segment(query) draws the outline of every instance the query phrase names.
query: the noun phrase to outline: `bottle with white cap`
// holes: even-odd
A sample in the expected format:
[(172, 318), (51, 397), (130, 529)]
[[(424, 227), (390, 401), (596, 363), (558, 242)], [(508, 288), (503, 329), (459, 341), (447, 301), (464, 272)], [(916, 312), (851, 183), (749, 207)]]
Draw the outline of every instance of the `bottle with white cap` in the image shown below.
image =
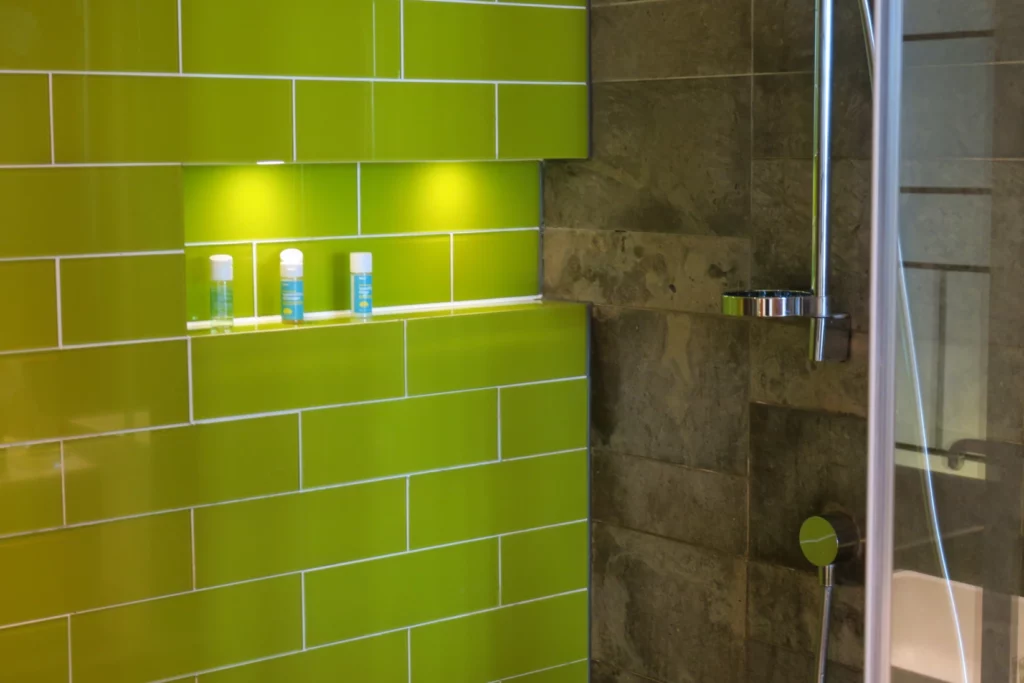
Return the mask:
[(372, 274), (373, 266), (371, 253), (361, 252), (350, 253), (350, 266), (351, 280), (350, 284), (351, 298), (351, 308), (354, 316), (367, 317), (371, 315), (373, 306), (372, 299)]
[(217, 331), (231, 328), (234, 322), (233, 299), (233, 258), (229, 255), (211, 255), (210, 260), (210, 311), (211, 329)]
[(283, 322), (301, 322), (304, 317), (303, 255), (302, 251), (292, 248), (282, 250), (280, 257), (281, 301), (281, 317)]

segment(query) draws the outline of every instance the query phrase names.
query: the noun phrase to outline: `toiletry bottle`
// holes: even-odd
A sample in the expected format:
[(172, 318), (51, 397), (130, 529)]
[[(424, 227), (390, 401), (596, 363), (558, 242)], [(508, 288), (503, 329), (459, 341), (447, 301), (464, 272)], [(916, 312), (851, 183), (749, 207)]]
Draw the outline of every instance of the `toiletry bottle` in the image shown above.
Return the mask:
[(233, 307), (233, 258), (229, 255), (211, 255), (210, 260), (210, 311), (211, 329), (215, 331), (230, 329), (233, 325), (234, 312)]
[(351, 308), (354, 316), (367, 317), (371, 315), (373, 306), (372, 299), (372, 254), (364, 252), (350, 253), (350, 266), (351, 280), (350, 284), (351, 296)]
[(302, 322), (304, 315), (303, 258), (303, 253), (299, 249), (289, 248), (280, 253), (281, 301), (281, 317), (283, 322)]

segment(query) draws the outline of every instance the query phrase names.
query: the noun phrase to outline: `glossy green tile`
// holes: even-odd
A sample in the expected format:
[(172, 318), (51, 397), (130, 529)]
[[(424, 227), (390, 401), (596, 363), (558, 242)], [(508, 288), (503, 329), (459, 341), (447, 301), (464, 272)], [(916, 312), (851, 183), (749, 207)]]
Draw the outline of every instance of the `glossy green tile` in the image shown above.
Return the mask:
[(342, 164), (301, 165), (193, 166), (184, 169), (185, 241), (190, 243), (355, 235), (357, 228), (356, 166)]
[(588, 91), (586, 85), (535, 85), (499, 84), (499, 157), (505, 159), (545, 159), (586, 158), (589, 153), (589, 106)]
[(10, 591), (0, 605), (0, 625), (15, 623), (189, 590), (191, 586), (191, 562), (189, 512), (178, 512), (11, 538), (0, 542), (0, 585), (18, 587), (17, 591)]
[(186, 299), (185, 280), (185, 257), (180, 254), (68, 259), (60, 263), (63, 340), (65, 344), (78, 344), (173, 337), (185, 334)]
[[(374, 84), (374, 133), (373, 160), (459, 160), (492, 159), (496, 156), (495, 141), (495, 93), (493, 84), (444, 83), (380, 82)], [(406, 13), (411, 4), (406, 2)]]
[(197, 592), (71, 617), (72, 678), (77, 683), (135, 683), (165, 679), (300, 649), (302, 628), (300, 577), (296, 575)]
[(395, 397), (403, 394), (403, 329), (400, 323), (361, 324), (353, 323), (327, 327), (300, 328), (269, 333), (252, 333), (200, 336), (193, 339), (193, 376), (194, 410), (196, 419), (250, 414)]
[(182, 44), (185, 73), (221, 73), (232, 74), (370, 77), (374, 75), (374, 0), (304, 0), (301, 4), (283, 3), (276, 0), (182, 0)]
[(540, 236), (538, 230), (528, 230), (458, 235), (454, 235), (454, 300), (467, 301), (495, 298), (530, 296), (540, 294), (540, 261), (539, 248)]
[(353, 252), (369, 252), (373, 254), (373, 303), (375, 307), (445, 302), (451, 298), (449, 236), (386, 237), (261, 244), (257, 246), (258, 272), (258, 306), (260, 315), (280, 315), (280, 254), (284, 249), (297, 248), (304, 254), (305, 312), (347, 310), (351, 309), (349, 255)]
[(586, 371), (586, 308), (580, 305), (538, 304), (502, 312), (470, 314), (408, 321), (408, 387), (411, 395), (529, 382), (564, 377), (582, 376)]
[(307, 642), (312, 645), (343, 640), (498, 606), (498, 551), (496, 538), (484, 541), (369, 561), (306, 574), (307, 616)]
[(508, 604), (561, 593), (586, 587), (588, 578), (588, 522), (580, 523), (505, 536), (502, 540), (502, 604)]
[[(0, 110), (0, 164), (19, 164), (50, 163), (48, 82), (46, 75), (0, 74), (0, 101), (9, 103)], [(0, 41), (0, 55), (8, 42), (8, 40)]]
[(296, 110), (297, 124), (296, 135), (297, 157), (299, 161), (353, 161), (371, 159), (373, 155), (373, 114), (372, 95), (374, 84), (366, 82), (353, 82), (299, 81), (296, 85)]
[(404, 631), (313, 650), (199, 676), (199, 683), (323, 683), (331, 681), (360, 681), (368, 683), (408, 683), (407, 635)]
[(70, 524), (298, 490), (298, 418), (295, 414), (257, 419), (215, 423), (70, 441), (65, 442), (67, 518)]
[(16, 323), (0, 325), (0, 351), (53, 347), (57, 347), (57, 318), (55, 264), (52, 260), (0, 262), (0, 290), (12, 295), (5, 300), (5, 318)]
[(32, 446), (14, 447), (0, 450), (0, 490), (4, 491), (0, 499), (0, 534), (5, 534), (58, 526), (62, 525), (61, 462), (60, 446), (57, 442)]
[(381, 477), (497, 459), (497, 391), (488, 390), (350, 406), (303, 413), (303, 461), (305, 486), (316, 486)]
[(210, 586), (322, 566), (396, 552), (405, 549), (405, 482), (400, 479), (282, 496), (195, 509), (196, 580), (198, 586)]
[(581, 82), (587, 81), (587, 13), (576, 9), (555, 9), (491, 4), (441, 3), (424, 0), (406, 0), (405, 5), (405, 66), (407, 78), (482, 80), (568, 81)]
[(0, 666), (4, 680), (13, 682), (52, 683), (66, 683), (68, 679), (67, 619), (59, 619), (10, 629), (0, 630)]
[(586, 379), (507, 388), (501, 391), (502, 433), (502, 457), (509, 458), (587, 447), (588, 427), (588, 384)]
[(292, 159), (291, 82), (282, 80), (200, 78), (161, 78), (54, 75), (53, 81), (55, 150), (57, 162), (66, 163), (151, 162), (232, 162)]
[(204, 321), (210, 319), (210, 256), (219, 254), (232, 256), (234, 269), (233, 294), (234, 316), (238, 318), (255, 316), (253, 281), (253, 250), (251, 244), (185, 247), (185, 263), (187, 320), (192, 321)]
[(22, 354), (0, 355), (0, 384), (6, 391), (0, 393), (0, 442), (9, 443), (184, 423), (188, 421), (188, 383), (186, 342), (175, 341)]
[(178, 72), (176, 0), (49, 0), (42, 2), (31, 0), (10, 0), (4, 4), (3, 22), (6, 36), (0, 42), (0, 69), (122, 71)]
[(587, 593), (581, 593), (501, 609), (412, 629), (411, 641), (413, 683), (482, 683), (558, 665), (587, 657)]
[(362, 234), (425, 232), (439, 232), (537, 226), (540, 219), (539, 165), (531, 162), (506, 163), (370, 164), (362, 166)]
[(379, 78), (399, 78), (401, 74), (401, 55), (402, 9), (400, 0), (375, 0), (376, 54), (375, 75)]
[(410, 544), (414, 549), (581, 519), (587, 516), (587, 468), (586, 453), (581, 451), (566, 454), (503, 462), (475, 467), (414, 476), (410, 483)]
[(580, 661), (574, 663), (547, 670), (513, 679), (517, 683), (589, 683), (589, 661)]
[(15, 169), (0, 170), (0, 224), (20, 226), (18, 230), (0, 230), (0, 257), (13, 257), (168, 250), (181, 248), (183, 244), (181, 167), (158, 167), (59, 168)]

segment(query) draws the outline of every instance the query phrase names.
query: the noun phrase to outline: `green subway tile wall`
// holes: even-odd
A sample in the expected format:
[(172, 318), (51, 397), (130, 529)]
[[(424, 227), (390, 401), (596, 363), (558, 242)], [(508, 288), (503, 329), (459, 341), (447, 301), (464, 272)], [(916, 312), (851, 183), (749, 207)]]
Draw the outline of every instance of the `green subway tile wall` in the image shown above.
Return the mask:
[(420, 548), (578, 520), (587, 517), (586, 451), (489, 464), (421, 475), (411, 479), (409, 497), (410, 519), (409, 539), (411, 548)]
[(78, 344), (174, 337), (185, 334), (186, 297), (185, 282), (185, 258), (180, 254), (72, 259), (61, 262), (61, 288), (63, 343)]
[(67, 519), (69, 523), (87, 522), (293, 491), (299, 488), (298, 450), (298, 418), (294, 414), (206, 424), (67, 441), (64, 446)]
[(0, 112), (0, 164), (42, 164), (49, 163), (51, 156), (49, 136), (48, 89), (47, 77), (39, 75), (14, 74), (0, 76), (0, 101), (19, 103), (17, 107), (5, 106)]
[[(0, 680), (75, 683), (221, 683), (346, 680), (380, 683), (489, 683), (518, 675), (524, 683), (582, 683), (586, 660), (587, 315), (580, 306), (538, 302), (541, 159), (587, 155), (586, 8), (582, 0), (476, 4), (414, 0), (49, 0), (11, 0), (0, 13), (0, 123), (0, 226), (0, 280), (13, 324), (0, 330)], [(279, 252), (291, 246), (305, 253), (307, 322), (280, 324)], [(209, 257), (217, 253), (233, 256), (235, 330), (209, 331)], [(356, 250), (373, 253), (375, 318), (350, 319), (348, 256)]]
[[(485, 390), (341, 407), (303, 413), (304, 484), (312, 487), (495, 460), (498, 454), (496, 411), (498, 390)], [(403, 425), (402, 429), (395, 429), (394, 425)]]
[(286, 681), (290, 683), (320, 683), (333, 680), (362, 681), (377, 683), (408, 683), (407, 633), (396, 632), (263, 661), (199, 676), (200, 683), (273, 683)]
[(439, 232), (527, 227), (538, 225), (540, 210), (538, 189), (540, 181), (539, 166), (533, 163), (518, 163), (414, 164), (379, 164), (363, 166), (362, 173), (363, 234), (374, 234), (418, 232)]
[(0, 450), (0, 488), (5, 492), (0, 501), (0, 535), (58, 526), (62, 525), (61, 460), (61, 448), (59, 444), (47, 443), (37, 445), (19, 446)]
[(507, 297), (531, 296), (540, 292), (539, 273), (539, 244), (536, 233), (532, 230), (453, 235), (453, 301), (468, 301)]
[(308, 633), (308, 642), (313, 645), (344, 640), (494, 607), (499, 604), (498, 585), (498, 543), (496, 539), (481, 541), (353, 564), (309, 573), (306, 577)]
[[(413, 679), (419, 683), (474, 683), (501, 679), (581, 659), (587, 656), (587, 603), (585, 594), (578, 593), (540, 601), (512, 606), (456, 620), (446, 621), (413, 629), (411, 638)], [(459, 657), (450, 657), (452, 650), (465, 654)]]
[(0, 262), (0, 292), (20, 292), (20, 296), (5, 298), (5, 318), (13, 323), (0, 326), (0, 351), (9, 351), (38, 348), (57, 347), (58, 341), (56, 303), (57, 299), (55, 263), (51, 260), (21, 261)]
[(36, 683), (68, 683), (68, 662), (69, 650), (67, 640), (67, 619), (62, 618), (10, 629), (0, 630), (0, 662), (3, 662), (3, 674), (6, 679), (12, 681), (32, 681)]
[(235, 582), (397, 552), (405, 549), (404, 481), (388, 481), (288, 495), (203, 508), (195, 512), (196, 582), (201, 587)]

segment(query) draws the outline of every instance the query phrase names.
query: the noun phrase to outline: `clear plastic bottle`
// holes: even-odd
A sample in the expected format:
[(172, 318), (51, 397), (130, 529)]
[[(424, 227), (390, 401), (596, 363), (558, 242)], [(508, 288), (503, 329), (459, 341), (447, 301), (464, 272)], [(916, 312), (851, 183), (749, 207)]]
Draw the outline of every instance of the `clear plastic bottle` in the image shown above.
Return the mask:
[(283, 322), (302, 322), (304, 315), (303, 255), (299, 249), (289, 248), (280, 253), (281, 301), (281, 317)]
[(371, 253), (357, 252), (350, 254), (350, 270), (351, 310), (356, 317), (369, 317), (372, 313), (372, 274), (373, 266)]
[(211, 255), (210, 260), (210, 311), (211, 329), (215, 331), (229, 330), (233, 325), (234, 321), (233, 298), (233, 258), (229, 255)]

